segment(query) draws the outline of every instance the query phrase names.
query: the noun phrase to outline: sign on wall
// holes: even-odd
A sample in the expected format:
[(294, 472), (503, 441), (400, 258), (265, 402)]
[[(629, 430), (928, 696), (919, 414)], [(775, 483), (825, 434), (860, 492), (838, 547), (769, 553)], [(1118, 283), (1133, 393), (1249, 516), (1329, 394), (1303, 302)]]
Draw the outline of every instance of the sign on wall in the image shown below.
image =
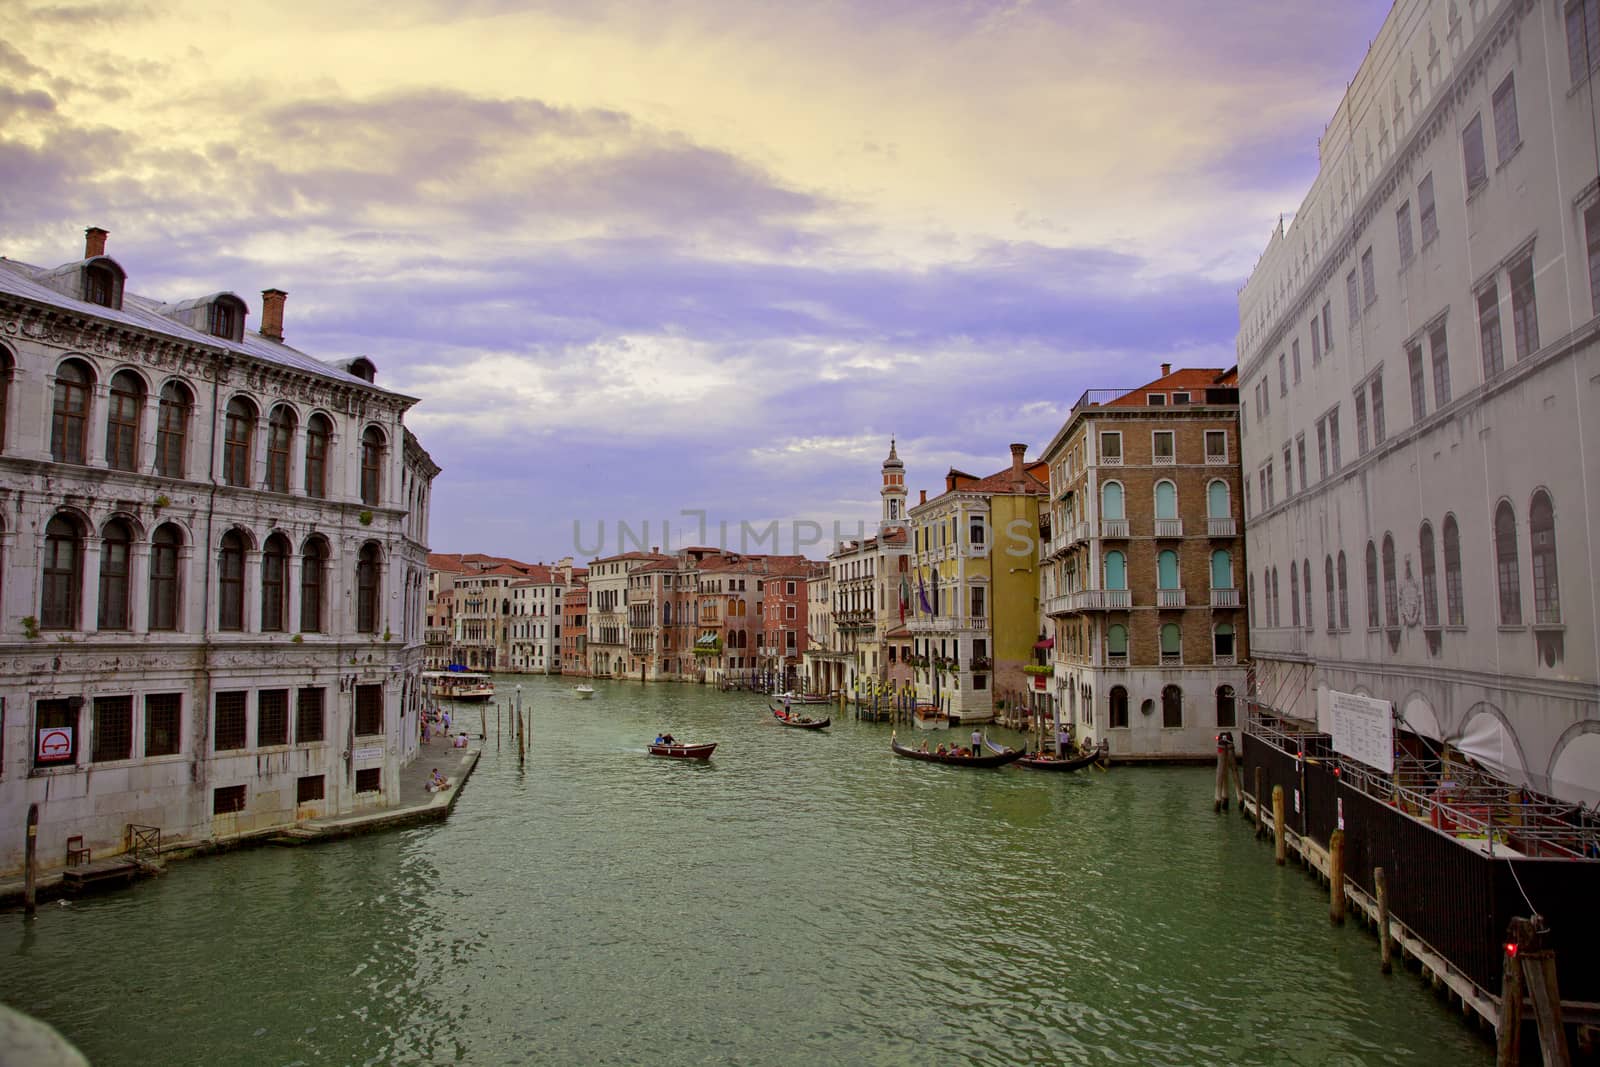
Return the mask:
[(1320, 729), (1331, 735), (1334, 751), (1387, 773), (1393, 773), (1393, 749), (1394, 739), (1392, 702), (1321, 687), (1318, 692), (1318, 717)]
[(73, 756), (73, 727), (67, 726), (41, 727), (37, 732), (37, 738), (35, 763), (43, 763), (70, 761)]

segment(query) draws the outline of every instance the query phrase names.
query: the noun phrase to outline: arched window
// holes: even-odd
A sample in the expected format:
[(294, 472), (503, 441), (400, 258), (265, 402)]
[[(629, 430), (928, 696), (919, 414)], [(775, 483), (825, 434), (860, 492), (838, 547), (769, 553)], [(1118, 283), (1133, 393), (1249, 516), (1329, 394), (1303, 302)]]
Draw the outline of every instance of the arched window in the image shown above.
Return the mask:
[(1231, 507), (1229, 487), (1226, 482), (1220, 479), (1215, 479), (1208, 484), (1207, 491), (1207, 511), (1208, 517), (1221, 519), (1231, 517)]
[(1255, 582), (1253, 574), (1247, 574), (1248, 592), (1248, 609), (1252, 618), (1259, 618), (1256, 611)]
[(662, 626), (672, 626), (672, 603), (669, 601), (664, 601), (662, 607)]
[(1102, 500), (1101, 519), (1113, 521), (1125, 519), (1123, 486), (1118, 482), (1106, 482), (1102, 489)]
[(1392, 629), (1399, 627), (1399, 607), (1397, 586), (1395, 546), (1392, 536), (1386, 531), (1383, 541), (1382, 554), (1382, 574), (1386, 625)]
[(1106, 553), (1104, 566), (1105, 570), (1105, 588), (1109, 590), (1127, 590), (1127, 578), (1125, 557), (1119, 550)]
[(106, 462), (111, 469), (131, 472), (138, 470), (138, 452), (141, 416), (144, 404), (145, 389), (143, 380), (131, 371), (122, 370), (111, 378), (109, 402), (107, 411)]
[(152, 538), (150, 569), (149, 629), (153, 631), (172, 631), (178, 628), (179, 585), (179, 563), (182, 540), (179, 531), (171, 524), (164, 524), (156, 529)]
[(76, 360), (68, 360), (58, 367), (55, 378), (51, 435), (51, 455), (56, 462), (82, 464), (86, 462), (86, 437), (92, 376), (84, 364)]
[(1553, 507), (1549, 494), (1541, 488), (1534, 494), (1530, 509), (1530, 540), (1535, 603), (1535, 624), (1560, 624), (1561, 617)]
[(326, 497), (327, 473), (327, 461), (332, 430), (330, 421), (323, 414), (314, 414), (308, 421), (306, 442), (305, 491), (308, 496), (321, 499)]
[(363, 432), (361, 448), (361, 481), (360, 490), (362, 502), (371, 505), (380, 504), (382, 465), (384, 449), (384, 438), (382, 433), (376, 426), (370, 426)]
[(1347, 565), (1345, 553), (1341, 550), (1338, 555), (1337, 562), (1339, 613), (1340, 629), (1347, 632), (1350, 628), (1348, 601)]
[(295, 414), (288, 406), (281, 404), (273, 408), (269, 418), (267, 449), (267, 489), (281, 493), (289, 493), (290, 462), (291, 452), (297, 421)]
[(1174, 519), (1178, 518), (1177, 491), (1174, 482), (1163, 480), (1156, 483), (1155, 490), (1155, 518), (1159, 520), (1164, 519)]
[(179, 382), (168, 382), (162, 387), (158, 412), (156, 471), (164, 477), (181, 478), (186, 475), (187, 435), (188, 423), (193, 404), (191, 392)]
[(1226, 550), (1214, 550), (1211, 556), (1211, 584), (1213, 589), (1224, 590), (1233, 588), (1233, 578), (1231, 554)]
[(1180, 627), (1175, 623), (1165, 623), (1160, 630), (1160, 644), (1161, 658), (1163, 665), (1181, 662), (1182, 646)]
[(1303, 559), (1301, 564), (1302, 578), (1302, 589), (1304, 601), (1303, 624), (1306, 631), (1314, 628), (1312, 588), (1309, 560)]
[(1381, 623), (1381, 613), (1379, 595), (1378, 560), (1376, 545), (1370, 540), (1366, 546), (1365, 561), (1365, 572), (1367, 603), (1367, 625), (1369, 629), (1378, 629)]
[(288, 612), (287, 597), (288, 587), (287, 582), (290, 547), (286, 537), (276, 532), (266, 541), (262, 556), (261, 591), (261, 627), (263, 631), (280, 632), (285, 630)]
[(301, 581), (300, 631), (307, 633), (323, 633), (323, 605), (325, 597), (328, 551), (326, 543), (321, 538), (312, 538), (305, 543), (302, 556)]
[(1228, 623), (1219, 623), (1213, 631), (1213, 643), (1214, 659), (1224, 662), (1230, 661), (1236, 655), (1235, 634), (1233, 626)]
[(41, 600), (41, 630), (77, 630), (81, 598), (82, 550), (81, 530), (75, 521), (63, 515), (56, 515), (47, 523), (43, 566)]
[(1232, 728), (1237, 725), (1235, 692), (1232, 686), (1224, 685), (1217, 688), (1216, 693), (1216, 719), (1218, 728)]
[(99, 598), (97, 628), (101, 630), (126, 630), (130, 628), (129, 586), (132, 533), (125, 521), (112, 519), (102, 530), (99, 584)]
[(221, 539), (219, 558), (219, 607), (218, 628), (224, 631), (242, 631), (244, 627), (244, 577), (245, 543), (243, 536), (236, 530), (229, 530)]
[(1520, 601), (1520, 577), (1515, 516), (1509, 502), (1502, 500), (1497, 508), (1495, 518), (1495, 548), (1500, 625), (1520, 625), (1522, 621)]
[(1300, 589), (1297, 569), (1292, 560), (1289, 565), (1291, 594), (1290, 592), (1291, 624), (1294, 628), (1300, 628)]
[(256, 410), (250, 401), (242, 397), (236, 397), (229, 401), (226, 409), (223, 466), (224, 483), (231, 486), (248, 487), (251, 482), (252, 449), (256, 423)]
[(9, 401), (10, 385), (14, 369), (14, 365), (10, 355), (5, 349), (0, 348), (0, 453), (4, 453), (6, 442), (7, 412)]
[(1465, 626), (1459, 533), (1456, 521), (1452, 515), (1447, 514), (1443, 530), (1443, 549), (1447, 614), (1447, 626)]
[(1274, 628), (1280, 627), (1280, 616), (1281, 600), (1278, 568), (1274, 566), (1270, 569), (1268, 578), (1269, 584), (1268, 601), (1269, 605), (1270, 625)]
[(376, 633), (379, 613), (379, 579), (380, 563), (378, 545), (368, 541), (361, 549), (358, 557), (356, 578), (357, 630), (363, 633)]
[(1162, 691), (1162, 711), (1164, 728), (1173, 729), (1181, 728), (1183, 724), (1183, 698), (1182, 691), (1177, 685), (1166, 685)]
[(1332, 556), (1328, 554), (1325, 558), (1325, 591), (1327, 622), (1327, 631), (1331, 633), (1338, 631), (1338, 623), (1334, 573)]
[(1422, 586), (1422, 602), (1424, 625), (1430, 627), (1437, 627), (1439, 623), (1437, 596), (1437, 576), (1434, 537), (1431, 525), (1425, 520), (1420, 527), (1419, 540), (1419, 552)]
[(1179, 578), (1178, 557), (1176, 551), (1168, 549), (1160, 552), (1158, 556), (1158, 587), (1162, 589), (1171, 590), (1179, 588)]
[(1128, 656), (1128, 638), (1126, 626), (1119, 624), (1112, 624), (1107, 631), (1107, 646), (1108, 662), (1118, 664), (1126, 664)]
[(1116, 729), (1124, 729), (1128, 727), (1129, 705), (1127, 690), (1120, 685), (1111, 687), (1109, 694), (1109, 728)]

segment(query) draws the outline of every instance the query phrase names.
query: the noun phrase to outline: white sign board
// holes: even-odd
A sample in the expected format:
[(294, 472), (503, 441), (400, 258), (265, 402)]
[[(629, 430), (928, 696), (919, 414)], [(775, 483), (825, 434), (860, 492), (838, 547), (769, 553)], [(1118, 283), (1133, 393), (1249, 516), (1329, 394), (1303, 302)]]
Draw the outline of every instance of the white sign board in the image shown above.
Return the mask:
[(383, 749), (379, 747), (366, 748), (356, 749), (353, 754), (355, 759), (359, 761), (376, 760), (383, 758)]
[(1336, 752), (1388, 773), (1393, 773), (1393, 704), (1388, 701), (1322, 688), (1319, 692), (1319, 726), (1330, 735)]

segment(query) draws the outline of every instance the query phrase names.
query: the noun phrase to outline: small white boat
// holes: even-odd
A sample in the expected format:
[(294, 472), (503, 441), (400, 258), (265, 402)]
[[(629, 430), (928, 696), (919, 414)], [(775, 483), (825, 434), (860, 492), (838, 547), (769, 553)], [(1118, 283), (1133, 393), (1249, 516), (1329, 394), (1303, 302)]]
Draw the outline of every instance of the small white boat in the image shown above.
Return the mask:
[(593, 687), (588, 685), (580, 685), (574, 688), (574, 693), (581, 699), (589, 699), (594, 695), (595, 691)]

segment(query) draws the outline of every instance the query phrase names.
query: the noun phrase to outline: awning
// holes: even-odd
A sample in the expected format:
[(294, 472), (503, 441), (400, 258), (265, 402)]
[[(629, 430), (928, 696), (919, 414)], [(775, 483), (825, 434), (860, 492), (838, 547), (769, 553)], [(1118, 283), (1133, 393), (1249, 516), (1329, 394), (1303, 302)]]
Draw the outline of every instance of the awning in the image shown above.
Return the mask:
[(700, 648), (713, 648), (718, 644), (719, 636), (715, 631), (702, 634), (695, 642), (695, 647)]
[(1046, 650), (1053, 649), (1054, 645), (1054, 638), (1047, 638), (1037, 642), (1033, 647), (1037, 650)]

